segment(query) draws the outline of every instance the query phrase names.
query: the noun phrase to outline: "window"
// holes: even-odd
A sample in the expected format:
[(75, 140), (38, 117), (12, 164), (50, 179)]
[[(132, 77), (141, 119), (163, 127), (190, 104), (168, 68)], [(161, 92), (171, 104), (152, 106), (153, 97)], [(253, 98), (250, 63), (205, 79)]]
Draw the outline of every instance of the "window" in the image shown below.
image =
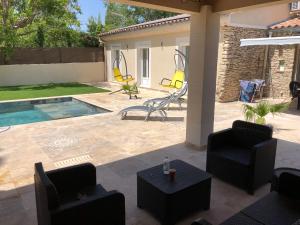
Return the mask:
[(143, 48), (141, 49), (142, 53), (142, 77), (145, 78), (149, 78), (149, 48)]
[(115, 67), (115, 66), (120, 69), (120, 50), (118, 49), (114, 50), (113, 51), (113, 55), (112, 53), (113, 58), (112, 59), (114, 64), (113, 67)]
[(284, 72), (285, 70), (285, 60), (280, 60), (279, 63), (279, 72)]
[(300, 10), (300, 3), (299, 5), (300, 2), (299, 1), (291, 3), (291, 11), (295, 11)]

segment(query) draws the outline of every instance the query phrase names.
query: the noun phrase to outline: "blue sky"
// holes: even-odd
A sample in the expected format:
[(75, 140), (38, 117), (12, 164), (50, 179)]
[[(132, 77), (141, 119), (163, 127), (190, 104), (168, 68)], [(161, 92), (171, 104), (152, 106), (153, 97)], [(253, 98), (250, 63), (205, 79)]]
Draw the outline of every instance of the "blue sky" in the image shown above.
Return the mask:
[(105, 13), (106, 13), (104, 5), (103, 0), (79, 0), (79, 4), (81, 8), (82, 14), (80, 15), (78, 15), (78, 17), (82, 25), (81, 24), (81, 29), (84, 30), (86, 29), (86, 25), (89, 17), (91, 16), (98, 17), (99, 14), (101, 14), (102, 23), (104, 23), (105, 19)]

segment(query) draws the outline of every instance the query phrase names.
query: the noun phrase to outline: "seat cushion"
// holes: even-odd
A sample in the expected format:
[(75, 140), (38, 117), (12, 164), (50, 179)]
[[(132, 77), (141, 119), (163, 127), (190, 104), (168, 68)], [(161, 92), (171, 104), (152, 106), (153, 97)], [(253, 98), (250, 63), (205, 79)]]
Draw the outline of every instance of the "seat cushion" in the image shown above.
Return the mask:
[(238, 146), (226, 145), (227, 146), (222, 146), (222, 148), (217, 149), (210, 153), (211, 154), (212, 154), (216, 157), (225, 158), (226, 160), (230, 160), (247, 166), (251, 164), (251, 159), (252, 151), (251, 149), (243, 148)]
[(60, 196), (59, 195), (61, 204), (64, 204), (75, 201), (78, 201), (85, 198), (85, 197), (90, 196), (96, 195), (103, 194), (107, 192), (100, 184), (98, 184), (94, 186), (89, 186), (82, 189), (78, 192), (68, 193), (62, 193)]

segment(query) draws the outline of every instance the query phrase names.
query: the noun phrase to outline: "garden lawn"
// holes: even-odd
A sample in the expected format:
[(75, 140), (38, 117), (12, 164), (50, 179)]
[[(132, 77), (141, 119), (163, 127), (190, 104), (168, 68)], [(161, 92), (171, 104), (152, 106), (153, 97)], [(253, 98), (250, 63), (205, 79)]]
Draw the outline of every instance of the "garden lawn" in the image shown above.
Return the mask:
[(48, 97), (57, 96), (74, 95), (83, 94), (96, 93), (109, 92), (109, 90), (99, 88), (83, 84), (75, 83), (65, 83), (63, 84), (50, 84), (40, 85), (18, 86), (14, 86), (0, 87), (0, 101), (5, 100), (11, 100), (22, 99), (35, 98)]

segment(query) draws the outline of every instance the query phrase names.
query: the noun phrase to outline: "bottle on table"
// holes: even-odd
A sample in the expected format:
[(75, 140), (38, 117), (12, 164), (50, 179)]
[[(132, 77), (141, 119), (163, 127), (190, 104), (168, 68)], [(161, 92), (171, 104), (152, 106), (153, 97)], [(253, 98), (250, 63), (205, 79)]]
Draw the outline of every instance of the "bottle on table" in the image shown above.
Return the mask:
[(163, 161), (163, 170), (164, 174), (169, 174), (170, 166), (170, 161), (168, 157), (165, 157)]

